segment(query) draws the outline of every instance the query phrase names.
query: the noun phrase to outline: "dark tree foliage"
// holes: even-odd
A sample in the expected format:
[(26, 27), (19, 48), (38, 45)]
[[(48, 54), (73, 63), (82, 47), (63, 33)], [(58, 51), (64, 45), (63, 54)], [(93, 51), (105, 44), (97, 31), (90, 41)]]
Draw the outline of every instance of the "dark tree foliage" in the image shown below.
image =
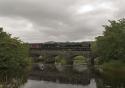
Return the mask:
[(103, 35), (96, 38), (96, 43), (95, 41), (96, 45), (96, 53), (99, 57), (99, 59), (101, 62), (105, 62), (113, 60), (116, 60), (125, 61), (125, 19), (121, 19), (117, 21), (112, 20), (114, 21), (109, 21), (110, 23), (110, 25), (104, 25), (105, 31), (104, 30)]
[(28, 50), (28, 46), (29, 45), (25, 44), (17, 38), (13, 37), (15, 38), (12, 38), (11, 35), (5, 32), (4, 32), (2, 28), (0, 28), (0, 85), (7, 84), (5, 85), (10, 85), (13, 80), (16, 80), (17, 83), (19, 79), (22, 80), (26, 77), (29, 70), (30, 70), (31, 60), (29, 59)]

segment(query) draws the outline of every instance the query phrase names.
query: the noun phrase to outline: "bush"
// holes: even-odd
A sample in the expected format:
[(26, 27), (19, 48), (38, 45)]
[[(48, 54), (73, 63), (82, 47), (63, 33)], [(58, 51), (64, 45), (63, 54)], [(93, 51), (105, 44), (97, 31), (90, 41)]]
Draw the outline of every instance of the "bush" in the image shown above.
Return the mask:
[(110, 23), (110, 25), (104, 25), (105, 31), (104, 31), (102, 36), (98, 36), (96, 39), (96, 41), (93, 46), (95, 48), (93, 48), (94, 50), (92, 51), (97, 53), (95, 54), (99, 56), (97, 57), (99, 57), (101, 62), (103, 63), (107, 62), (111, 60), (118, 60), (125, 61), (125, 19), (121, 19), (117, 21), (112, 20), (114, 21), (109, 21)]
[(59, 64), (66, 65), (66, 63), (67, 63), (65, 58), (63, 57), (65, 56), (59, 55), (55, 57), (55, 64)]
[(8, 85), (12, 83), (14, 79), (15, 81), (16, 79), (16, 82), (20, 80), (21, 81), (26, 78), (31, 67), (31, 59), (29, 57), (29, 50), (28, 45), (23, 43), (22, 41), (17, 38), (12, 38), (10, 34), (7, 34), (5, 31), (4, 33), (1, 27), (0, 29), (0, 84), (4, 84)]
[(112, 82), (118, 82), (122, 83), (123, 82), (124, 84), (125, 80), (125, 63), (119, 60), (112, 60), (112, 61), (104, 63), (101, 67), (102, 71), (101, 74), (103, 78)]
[(74, 64), (78, 64), (76, 65), (85, 64), (87, 63), (86, 59), (87, 60), (84, 56), (76, 56), (74, 59), (73, 65)]

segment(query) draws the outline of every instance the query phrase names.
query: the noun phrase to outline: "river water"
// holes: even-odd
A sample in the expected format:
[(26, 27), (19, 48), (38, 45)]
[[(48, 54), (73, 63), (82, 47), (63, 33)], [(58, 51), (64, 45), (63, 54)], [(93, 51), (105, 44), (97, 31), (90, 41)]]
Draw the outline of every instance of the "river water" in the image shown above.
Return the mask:
[(95, 81), (93, 80), (91, 80), (90, 84), (86, 85), (72, 84), (66, 84), (65, 82), (65, 84), (57, 82), (53, 82), (45, 81), (41, 80), (43, 81), (29, 80), (28, 81), (24, 86), (24, 88), (97, 88), (96, 85)]
[[(57, 66), (53, 67), (55, 66), (46, 66), (46, 69), (42, 71), (36, 68), (30, 73), (32, 73), (29, 78), (27, 82), (22, 86), (20, 87), (23, 88), (125, 88), (125, 78), (124, 80), (125, 74), (124, 77), (121, 77), (120, 74), (113, 73), (106, 75), (102, 74), (104, 75), (95, 72), (91, 70), (90, 69), (85, 66), (84, 67), (83, 71), (79, 70), (77, 65), (77, 69), (74, 69), (74, 71), (72, 66), (70, 66), (66, 67)], [(60, 68), (61, 67), (62, 70), (59, 70)], [(81, 65), (80, 68), (82, 67)], [(86, 69), (84, 68), (86, 67)]]

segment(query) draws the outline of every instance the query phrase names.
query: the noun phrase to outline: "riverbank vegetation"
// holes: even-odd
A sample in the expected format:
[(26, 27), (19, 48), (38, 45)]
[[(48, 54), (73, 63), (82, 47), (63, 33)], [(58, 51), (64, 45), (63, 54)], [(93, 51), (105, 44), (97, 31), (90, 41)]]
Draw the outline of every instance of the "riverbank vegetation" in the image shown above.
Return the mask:
[(87, 58), (86, 58), (83, 56), (79, 56), (81, 55), (74, 57), (73, 65), (74, 63), (74, 65), (78, 65), (87, 64)]
[(67, 63), (65, 57), (61, 55), (59, 55), (55, 57), (55, 64), (57, 64), (66, 65)]
[(0, 88), (19, 88), (17, 87), (13, 87), (16, 86), (18, 83), (18, 87), (21, 83), (24, 83), (25, 82), (29, 71), (31, 67), (31, 59), (29, 57), (29, 52), (28, 48), (29, 49), (27, 44), (25, 44), (20, 40), (19, 39), (14, 37), (13, 39), (11, 36), (11, 35), (3, 31), (3, 28), (0, 28), (0, 86), (1, 86)]
[(114, 73), (120, 72), (121, 74), (124, 73), (125, 73), (125, 19), (121, 19), (116, 21), (115, 20), (111, 21), (109, 21), (110, 25), (104, 25), (105, 31), (104, 31), (102, 36), (100, 36), (96, 37), (96, 41), (93, 43), (92, 48), (93, 52), (95, 56), (95, 60), (97, 65), (98, 63), (103, 70), (104, 71), (110, 72), (112, 71)]

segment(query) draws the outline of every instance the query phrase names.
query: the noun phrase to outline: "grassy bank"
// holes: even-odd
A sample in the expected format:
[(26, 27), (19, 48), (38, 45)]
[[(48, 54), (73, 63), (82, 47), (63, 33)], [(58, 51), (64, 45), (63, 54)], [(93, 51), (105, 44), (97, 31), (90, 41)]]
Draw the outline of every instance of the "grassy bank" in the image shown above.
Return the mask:
[(125, 81), (125, 63), (121, 61), (114, 60), (109, 62), (103, 63), (100, 67), (99, 65), (99, 69), (101, 69), (101, 74), (106, 78), (111, 80), (115, 80), (119, 81), (117, 80), (123, 81), (121, 80)]

